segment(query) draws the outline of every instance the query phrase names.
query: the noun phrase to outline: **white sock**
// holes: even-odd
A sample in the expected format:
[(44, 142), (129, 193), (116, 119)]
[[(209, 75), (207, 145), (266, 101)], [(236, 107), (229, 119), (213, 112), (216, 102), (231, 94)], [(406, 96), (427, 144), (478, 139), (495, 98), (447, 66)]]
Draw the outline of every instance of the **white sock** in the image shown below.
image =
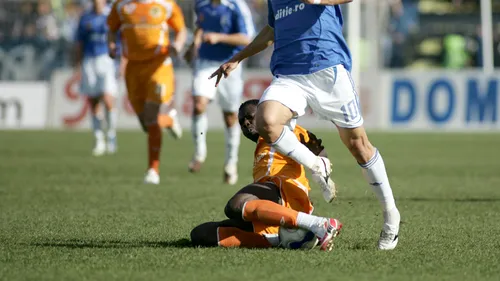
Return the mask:
[(226, 128), (225, 133), (226, 154), (225, 157), (225, 164), (229, 166), (236, 165), (238, 161), (238, 154), (240, 142), (240, 128), (239, 124), (234, 124), (232, 127)]
[(116, 110), (115, 109), (109, 110), (111, 111), (106, 110), (106, 121), (108, 126), (107, 135), (108, 139), (112, 139), (116, 138), (116, 131), (118, 115)]
[(362, 172), (364, 176), (368, 183), (376, 194), (381, 204), (385, 214), (387, 214), (385, 223), (392, 224), (399, 224), (399, 213), (397, 210), (391, 187), (388, 178), (386, 171), (384, 162), (380, 153), (376, 150), (374, 155), (368, 162), (364, 164), (359, 164), (362, 168)]
[(102, 130), (102, 120), (96, 115), (92, 115), (92, 127), (96, 141), (99, 142), (103, 142), (104, 140), (104, 134)]
[(277, 150), (282, 154), (292, 158), (297, 162), (301, 164), (306, 168), (310, 170), (314, 171), (318, 169), (319, 165), (317, 165), (319, 157), (313, 153), (304, 145), (299, 141), (294, 133), (286, 126), (285, 126), (278, 140), (271, 144)]
[(308, 214), (302, 212), (298, 212), (297, 221), (297, 223), (298, 227), (304, 229), (309, 230), (313, 232), (319, 237), (323, 237), (325, 233), (326, 229), (323, 228), (321, 223), (324, 219), (324, 218)]
[(205, 161), (207, 154), (206, 136), (208, 125), (208, 119), (206, 113), (203, 113), (199, 115), (194, 115), (192, 121), (192, 129), (193, 139), (195, 143), (195, 156), (194, 154), (195, 159), (202, 162)]

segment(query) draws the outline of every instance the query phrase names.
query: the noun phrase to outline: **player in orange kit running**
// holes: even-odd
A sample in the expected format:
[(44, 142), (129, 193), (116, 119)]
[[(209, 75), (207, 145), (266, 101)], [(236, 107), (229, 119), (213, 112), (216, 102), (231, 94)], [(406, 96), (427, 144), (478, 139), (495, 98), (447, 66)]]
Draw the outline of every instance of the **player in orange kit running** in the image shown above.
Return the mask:
[[(116, 32), (120, 31), (121, 35), (123, 55), (128, 59), (125, 75), (125, 79), (129, 100), (138, 117), (143, 129), (148, 135), (148, 149), (149, 155), (148, 168), (144, 182), (150, 184), (159, 184), (160, 180), (159, 173), (159, 158), (162, 140), (161, 127), (165, 127), (175, 138), (180, 138), (183, 132), (177, 119), (177, 112), (173, 108), (166, 114), (160, 114), (160, 107), (167, 107), (171, 102), (174, 91), (174, 73), (171, 56), (178, 56), (185, 43), (187, 36), (183, 13), (174, 0), (119, 0), (114, 3), (107, 20), (110, 30), (108, 36), (110, 56), (116, 56)], [(174, 41), (170, 44), (168, 31), (169, 27), (176, 32)]]
[[(257, 248), (273, 247), (279, 245), (278, 231), (280, 226), (291, 228), (301, 228), (313, 232), (318, 239), (321, 250), (328, 251), (332, 249), (333, 239), (340, 231), (342, 224), (336, 219), (321, 217), (311, 215), (313, 208), (308, 195), (310, 188), (303, 166), (286, 156), (280, 154), (260, 137), (255, 127), (255, 114), (257, 110), (258, 100), (249, 100), (240, 106), (238, 117), (241, 129), (245, 137), (257, 143), (254, 155), (253, 177), (254, 183), (247, 185), (235, 194), (228, 202), (225, 208), (225, 214), (230, 219), (219, 222), (209, 222), (199, 225), (191, 231), (191, 239), (194, 245), (210, 246)], [(294, 126), (293, 130), (298, 139), (314, 153), (326, 157), (321, 141), (313, 134), (299, 126)]]

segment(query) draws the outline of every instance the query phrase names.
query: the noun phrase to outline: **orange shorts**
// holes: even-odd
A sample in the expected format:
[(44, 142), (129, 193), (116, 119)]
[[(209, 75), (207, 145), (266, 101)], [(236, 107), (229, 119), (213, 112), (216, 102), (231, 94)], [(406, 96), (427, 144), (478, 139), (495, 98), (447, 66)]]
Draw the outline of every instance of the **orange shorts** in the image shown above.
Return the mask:
[[(313, 212), (313, 207), (308, 194), (310, 188), (309, 187), (307, 179), (298, 180), (285, 177), (273, 176), (275, 177), (266, 177), (259, 180), (259, 182), (273, 182), (279, 187), (282, 200), (282, 205), (297, 211), (307, 213), (309, 214)], [(263, 224), (258, 222), (253, 222), (254, 232), (264, 235), (277, 235), (279, 230), (279, 226), (272, 226)]]
[(126, 69), (125, 79), (128, 95), (128, 99), (136, 114), (143, 112), (145, 102), (166, 103), (171, 101), (174, 91), (174, 72), (171, 57), (162, 57), (164, 58), (146, 61), (128, 61)]

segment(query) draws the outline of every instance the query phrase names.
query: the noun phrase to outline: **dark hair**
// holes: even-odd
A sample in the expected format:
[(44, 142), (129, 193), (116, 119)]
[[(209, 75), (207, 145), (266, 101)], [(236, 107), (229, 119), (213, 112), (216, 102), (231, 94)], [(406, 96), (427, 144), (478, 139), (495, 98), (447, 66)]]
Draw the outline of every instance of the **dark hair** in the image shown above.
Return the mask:
[(243, 110), (241, 109), (245, 108), (250, 105), (258, 106), (259, 102), (259, 100), (257, 99), (251, 99), (249, 100), (248, 100), (244, 102), (240, 105), (239, 110)]

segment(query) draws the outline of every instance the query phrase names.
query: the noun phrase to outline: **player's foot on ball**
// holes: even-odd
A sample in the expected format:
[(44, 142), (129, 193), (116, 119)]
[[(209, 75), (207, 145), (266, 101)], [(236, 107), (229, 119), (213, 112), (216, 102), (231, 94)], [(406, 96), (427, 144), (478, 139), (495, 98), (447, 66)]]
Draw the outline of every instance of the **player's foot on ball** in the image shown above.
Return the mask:
[(106, 151), (106, 146), (104, 142), (102, 141), (98, 141), (100, 142), (97, 142), (92, 151), (92, 155), (95, 156), (102, 156)]
[(116, 138), (109, 138), (107, 144), (106, 149), (108, 154), (115, 154), (117, 151)]
[(167, 132), (169, 132), (170, 135), (176, 139), (180, 139), (182, 136), (182, 128), (179, 121), (178, 116), (177, 110), (173, 108), (166, 114), (172, 118), (172, 124), (171, 126), (166, 128)]
[(311, 229), (317, 236), (319, 240), (318, 245), (320, 246), (320, 250), (325, 251), (331, 251), (333, 248), (333, 239), (339, 234), (342, 227), (342, 223), (336, 219), (326, 218), (319, 223), (315, 228)]
[(325, 157), (318, 157), (318, 162), (316, 166), (314, 171), (312, 171), (312, 179), (321, 187), (323, 196), (326, 202), (331, 203), (336, 196), (336, 188), (335, 183), (331, 180), (330, 175), (332, 171), (331, 163), (329, 159)]
[(383, 250), (391, 250), (395, 249), (398, 243), (399, 238), (398, 238), (400, 219), (400, 215), (398, 210), (395, 208), (388, 212), (384, 212), (384, 216), (385, 222), (382, 229), (378, 243), (378, 249)]
[(237, 166), (235, 165), (226, 165), (224, 169), (224, 183), (226, 184), (233, 185), (237, 183), (238, 179)]
[(196, 173), (200, 171), (203, 164), (203, 162), (198, 160), (195, 158), (189, 163), (188, 168), (189, 172), (194, 173)]
[(147, 172), (144, 179), (144, 183), (147, 184), (151, 184), (158, 185), (160, 182), (160, 178), (158, 172), (154, 169), (150, 168)]

